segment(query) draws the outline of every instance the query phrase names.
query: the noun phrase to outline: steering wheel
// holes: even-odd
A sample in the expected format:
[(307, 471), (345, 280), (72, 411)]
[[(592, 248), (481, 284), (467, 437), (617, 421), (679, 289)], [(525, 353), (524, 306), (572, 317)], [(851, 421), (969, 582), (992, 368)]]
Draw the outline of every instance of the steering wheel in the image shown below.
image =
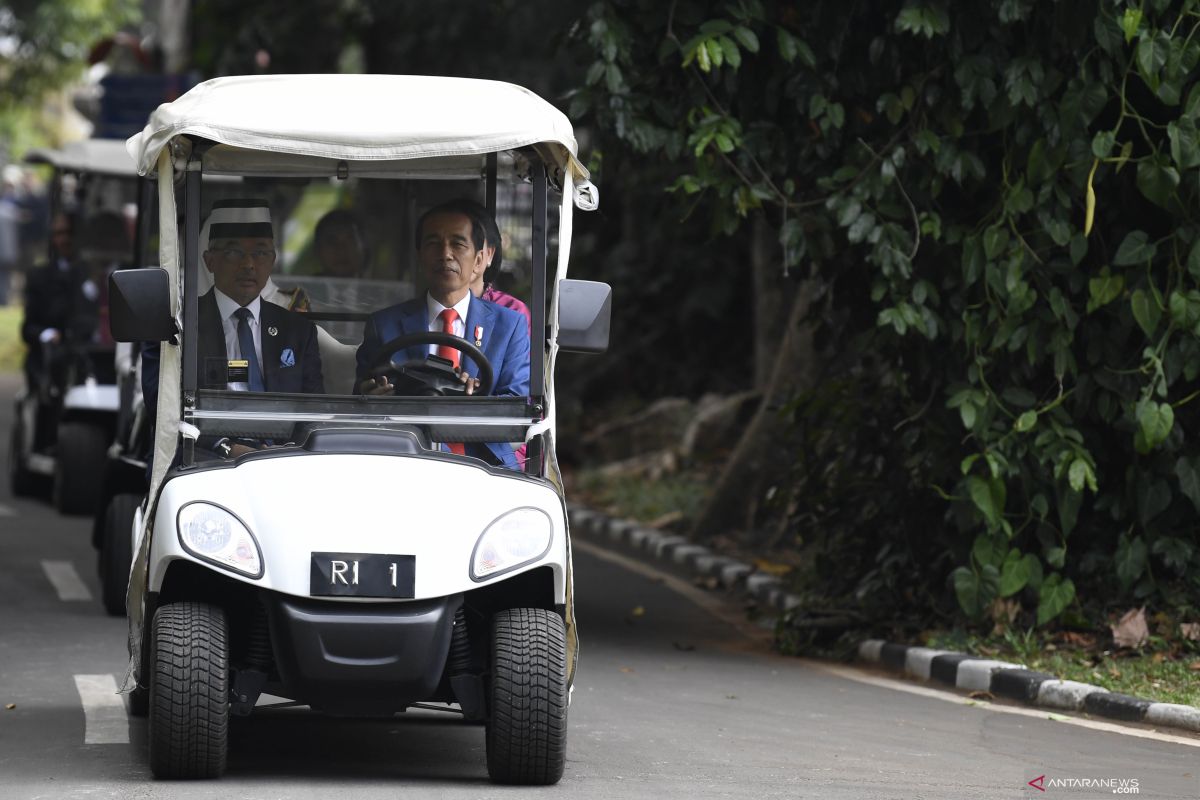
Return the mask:
[(478, 368), (479, 385), (474, 394), (488, 395), (493, 387), (494, 371), (492, 364), (480, 348), (464, 338), (442, 332), (424, 331), (401, 335), (380, 345), (372, 355), (367, 371), (368, 376), (387, 375), (396, 385), (395, 394), (423, 396), (442, 396), (465, 395), (465, 390), (461, 379), (452, 366), (443, 360), (415, 359), (402, 362), (399, 357), (404, 349), (418, 345), (434, 345), (451, 347), (472, 360)]

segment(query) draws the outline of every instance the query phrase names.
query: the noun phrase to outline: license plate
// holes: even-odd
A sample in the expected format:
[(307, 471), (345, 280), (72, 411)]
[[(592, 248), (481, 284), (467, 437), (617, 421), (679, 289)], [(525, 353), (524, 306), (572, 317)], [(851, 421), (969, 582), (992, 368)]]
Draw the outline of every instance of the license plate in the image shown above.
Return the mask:
[(413, 598), (415, 582), (415, 555), (401, 555), (322, 552), (313, 552), (311, 559), (310, 582), (310, 594), (314, 596), (340, 596), (394, 598)]

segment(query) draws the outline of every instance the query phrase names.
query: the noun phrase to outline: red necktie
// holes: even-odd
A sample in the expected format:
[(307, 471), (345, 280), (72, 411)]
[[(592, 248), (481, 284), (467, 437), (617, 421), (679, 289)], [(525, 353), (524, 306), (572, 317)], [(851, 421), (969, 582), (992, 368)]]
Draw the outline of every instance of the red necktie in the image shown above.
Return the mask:
[[(438, 315), (438, 319), (442, 321), (442, 331), (447, 334), (454, 335), (454, 324), (460, 317), (454, 308), (446, 308)], [(456, 367), (460, 367), (460, 351), (455, 348), (444, 345), (439, 345), (436, 350), (436, 356), (449, 360)]]
[[(456, 310), (452, 308), (445, 308), (438, 316), (442, 323), (442, 331), (447, 334), (454, 335), (454, 323), (458, 320), (459, 316)], [(449, 360), (456, 368), (460, 366), (460, 351), (455, 348), (444, 345), (439, 345), (436, 350), (436, 356)], [(446, 443), (451, 452), (461, 455), (465, 454), (465, 446), (460, 442)]]

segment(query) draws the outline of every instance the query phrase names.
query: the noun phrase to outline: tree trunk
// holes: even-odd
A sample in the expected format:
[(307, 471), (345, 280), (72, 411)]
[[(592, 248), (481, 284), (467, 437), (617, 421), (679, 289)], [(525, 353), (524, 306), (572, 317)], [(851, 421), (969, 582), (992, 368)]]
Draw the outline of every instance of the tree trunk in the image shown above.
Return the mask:
[(754, 330), (754, 389), (765, 391), (772, 374), (782, 329), (788, 309), (788, 303), (794, 294), (795, 286), (781, 277), (782, 267), (778, 258), (779, 244), (775, 237), (776, 231), (761, 214), (753, 218), (751, 230), (751, 247), (752, 287)]
[[(808, 320), (808, 313), (820, 291), (820, 283), (811, 279), (802, 280), (792, 298), (786, 322), (775, 330), (775, 337), (762, 339), (772, 358), (772, 365), (761, 403), (720, 474), (716, 486), (692, 530), (693, 539), (704, 542), (716, 537), (754, 529), (757, 510), (773, 486), (782, 491), (781, 482), (788, 480), (793, 457), (787, 446), (781, 409), (802, 390), (810, 386), (816, 371), (813, 337), (815, 323)], [(777, 296), (781, 294), (779, 284), (784, 279), (776, 272), (776, 283), (772, 290)]]

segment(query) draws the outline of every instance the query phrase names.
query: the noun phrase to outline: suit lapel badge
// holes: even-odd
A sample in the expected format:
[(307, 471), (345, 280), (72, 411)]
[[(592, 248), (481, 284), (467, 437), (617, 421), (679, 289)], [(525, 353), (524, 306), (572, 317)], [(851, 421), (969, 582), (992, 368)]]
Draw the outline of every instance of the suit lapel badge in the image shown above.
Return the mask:
[(268, 334), (273, 337), (277, 335), (278, 331), (277, 327), (273, 326), (269, 326), (267, 329)]
[(282, 367), (292, 367), (295, 363), (295, 357), (293, 349), (289, 347), (282, 350), (280, 362)]
[(477, 325), (474, 330), (475, 341), (474, 343), (476, 347), (482, 346), (482, 339), (484, 331), (483, 326)]

